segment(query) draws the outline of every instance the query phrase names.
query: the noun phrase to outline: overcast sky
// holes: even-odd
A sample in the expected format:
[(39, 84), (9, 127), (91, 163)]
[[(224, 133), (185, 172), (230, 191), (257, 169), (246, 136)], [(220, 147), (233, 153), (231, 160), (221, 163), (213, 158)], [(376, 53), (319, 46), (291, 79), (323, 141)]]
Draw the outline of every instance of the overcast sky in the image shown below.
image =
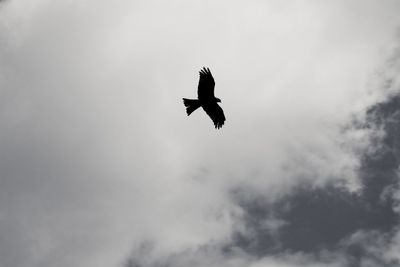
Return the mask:
[[(189, 1), (185, 0), (109, 1), (1, 0), (0, 5), (0, 267), (88, 267), (204, 267), (284, 267), (311, 266), (315, 267), (398, 266), (400, 259), (400, 200), (399, 177), (400, 151), (400, 36), (400, 1), (347, 0)], [(201, 109), (187, 117), (181, 97), (196, 98), (199, 69), (209, 67), (216, 81), (215, 95), (220, 98), (227, 120), (220, 130), (214, 129), (212, 122)]]

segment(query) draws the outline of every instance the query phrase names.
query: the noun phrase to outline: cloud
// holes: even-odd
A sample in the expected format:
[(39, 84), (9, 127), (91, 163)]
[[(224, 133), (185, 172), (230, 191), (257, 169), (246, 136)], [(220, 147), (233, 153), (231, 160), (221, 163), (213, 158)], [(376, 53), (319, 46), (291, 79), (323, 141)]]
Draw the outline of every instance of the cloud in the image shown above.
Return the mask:
[(234, 192), (233, 198), (244, 212), (241, 218), (244, 223), (244, 228), (236, 229), (231, 239), (192, 248), (169, 254), (157, 253), (156, 243), (146, 243), (133, 252), (125, 266), (209, 266), (383, 266), (395, 266), (399, 264), (398, 251), (399, 247), (398, 216), (398, 168), (399, 164), (398, 151), (398, 133), (399, 95), (392, 95), (386, 100), (373, 106), (367, 110), (367, 120), (363, 127), (384, 130), (384, 135), (371, 134), (371, 143), (376, 149), (366, 149), (362, 157), (362, 163), (359, 170), (362, 187), (361, 192), (352, 192), (343, 187), (332, 184), (327, 186), (315, 187), (309, 184), (302, 184), (283, 197), (272, 203), (262, 196), (255, 196), (241, 190)]
[[(360, 266), (372, 266), (376, 265), (393, 266), (399, 263), (396, 257), (386, 255), (385, 251), (397, 251), (398, 213), (398, 201), (399, 179), (398, 170), (400, 162), (399, 151), (399, 94), (391, 94), (387, 99), (372, 106), (366, 112), (366, 121), (361, 126), (370, 130), (370, 142), (360, 157), (361, 161), (359, 172), (359, 176), (362, 186), (360, 192), (351, 192), (337, 183), (330, 184), (320, 187), (316, 187), (308, 183), (302, 183), (288, 194), (272, 203), (267, 201), (263, 196), (244, 198), (240, 190), (233, 196), (244, 211), (245, 230), (239, 229), (234, 235), (233, 241), (227, 248), (240, 248), (250, 254), (258, 256), (273, 255), (283, 251), (290, 250), (295, 252), (318, 253), (322, 250), (335, 251), (342, 254), (349, 266), (355, 262)], [(272, 218), (276, 221), (281, 222), (275, 232), (265, 229), (262, 222)]]
[[(369, 129), (343, 130), (353, 115), (358, 116), (385, 95), (368, 83), (378, 79), (372, 75), (395, 45), (394, 29), (399, 24), (395, 0), (377, 4), (373, 1), (331, 1), (326, 4), (302, 1), (289, 4), (276, 1), (266, 3), (159, 1), (69, 1), (64, 3), (42, 0), (28, 2), (15, 0), (3, 2), (0, 11), (0, 184), (0, 266), (117, 266), (123, 263), (162, 266), (186, 264), (229, 266), (300, 266), (341, 266), (342, 256), (289, 251), (278, 255), (260, 255), (265, 243), (257, 234), (273, 239), (272, 251), (283, 249), (289, 242), (281, 239), (281, 233), (296, 226), (289, 220), (293, 211), (305, 211), (308, 199), (297, 189), (307, 186), (326, 199), (326, 206), (337, 198), (323, 195), (323, 187), (342, 193), (338, 206), (352, 210), (345, 203), (355, 198), (347, 190), (360, 190), (359, 167), (364, 168), (361, 156), (369, 139)], [(208, 65), (216, 79), (216, 93), (221, 99), (228, 120), (221, 131), (215, 132), (210, 121), (201, 111), (186, 117), (180, 98), (195, 96), (198, 68)], [(383, 199), (394, 199), (396, 189), (389, 186)], [(336, 241), (356, 228), (352, 226), (331, 240)], [(367, 213), (357, 202), (353, 210)], [(390, 87), (394, 90), (398, 84), (392, 77)], [(294, 200), (299, 200), (297, 208), (291, 204)], [(262, 210), (264, 202), (271, 210)], [(335, 187), (339, 182), (342, 192)]]
[(125, 265), (127, 267), (165, 266), (221, 266), (225, 267), (248, 266), (254, 267), (263, 266), (278, 266), (282, 267), (303, 266), (326, 267), (342, 266), (345, 260), (334, 254), (327, 252), (322, 253), (318, 256), (304, 253), (283, 253), (259, 258), (251, 256), (238, 250), (233, 254), (226, 254), (218, 245), (212, 244), (189, 249), (163, 257), (155, 258), (152, 254), (152, 247), (147, 244), (142, 246), (133, 253), (133, 257), (128, 260)]
[[(127, 262), (126, 266), (252, 266), (393, 266), (399, 265), (398, 250), (398, 201), (399, 133), (399, 101), (398, 88), (383, 82), (382, 92), (386, 92), (387, 97), (366, 108), (365, 115), (359, 114), (359, 121), (350, 121), (351, 125), (346, 126), (343, 134), (353, 136), (363, 132), (362, 138), (358, 139), (357, 148), (353, 151), (360, 161), (357, 171), (361, 188), (356, 191), (351, 190), (337, 179), (330, 179), (328, 183), (320, 184), (313, 184), (313, 179), (303, 180), (289, 191), (281, 191), (281, 195), (266, 196), (266, 191), (241, 185), (231, 192), (232, 201), (241, 209), (235, 221), (243, 224), (236, 224), (231, 239), (226, 239), (219, 242), (187, 249), (169, 254), (145, 254), (135, 251)], [(298, 175), (302, 175), (301, 169), (297, 168)], [(387, 75), (380, 78), (385, 81)], [(393, 82), (399, 77), (393, 76)], [(391, 69), (397, 64), (390, 64)]]

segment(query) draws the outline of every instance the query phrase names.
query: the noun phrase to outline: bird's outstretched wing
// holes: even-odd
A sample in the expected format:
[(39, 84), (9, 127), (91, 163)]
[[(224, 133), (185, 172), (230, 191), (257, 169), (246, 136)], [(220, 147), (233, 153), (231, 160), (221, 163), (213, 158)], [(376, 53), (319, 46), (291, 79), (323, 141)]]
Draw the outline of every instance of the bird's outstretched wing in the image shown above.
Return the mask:
[(200, 72), (199, 71), (200, 77), (198, 87), (198, 99), (202, 101), (206, 101), (211, 99), (214, 100), (214, 92), (215, 82), (213, 77), (209, 69), (204, 67), (203, 68)]
[(225, 121), (225, 117), (223, 111), (223, 110), (216, 102), (212, 102), (206, 105), (203, 105), (203, 108), (212, 120), (214, 124), (217, 129), (221, 128)]

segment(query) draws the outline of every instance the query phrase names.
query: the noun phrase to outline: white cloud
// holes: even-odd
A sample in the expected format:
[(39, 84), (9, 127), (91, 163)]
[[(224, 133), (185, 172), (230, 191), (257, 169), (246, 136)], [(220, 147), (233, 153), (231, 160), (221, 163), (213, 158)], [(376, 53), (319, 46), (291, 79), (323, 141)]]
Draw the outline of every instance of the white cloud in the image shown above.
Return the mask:
[[(273, 2), (191, 1), (75, 1), (59, 2), (40, 0), (28, 2), (9, 0), (0, 5), (0, 122), (2, 126), (0, 134), (0, 241), (0, 266), (112, 266), (120, 263), (135, 245), (146, 239), (154, 240), (162, 253), (171, 253), (216, 240), (227, 240), (241, 213), (226, 194), (239, 183), (255, 188), (274, 198), (302, 179), (317, 177), (316, 184), (351, 175), (359, 162), (356, 155), (342, 147), (349, 145), (340, 129), (351, 113), (361, 111), (377, 98), (366, 96), (368, 79), (394, 41), (394, 29), (398, 24), (397, 1), (353, 1), (329, 1), (324, 4), (314, 1)], [(220, 97), (227, 117), (226, 125), (219, 131), (215, 131), (209, 118), (199, 111), (187, 118), (180, 98), (196, 96), (197, 71), (204, 65), (209, 66), (216, 79), (216, 95)], [(265, 259), (263, 264), (279, 264)]]

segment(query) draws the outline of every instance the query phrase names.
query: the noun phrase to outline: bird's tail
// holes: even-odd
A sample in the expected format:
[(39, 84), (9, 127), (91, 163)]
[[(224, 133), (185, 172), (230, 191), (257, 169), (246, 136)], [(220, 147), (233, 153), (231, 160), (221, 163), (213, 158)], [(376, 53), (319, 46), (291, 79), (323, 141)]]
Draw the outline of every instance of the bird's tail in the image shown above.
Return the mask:
[(201, 106), (200, 103), (200, 101), (196, 99), (189, 99), (183, 98), (183, 102), (186, 108), (186, 111), (188, 116), (194, 111)]

